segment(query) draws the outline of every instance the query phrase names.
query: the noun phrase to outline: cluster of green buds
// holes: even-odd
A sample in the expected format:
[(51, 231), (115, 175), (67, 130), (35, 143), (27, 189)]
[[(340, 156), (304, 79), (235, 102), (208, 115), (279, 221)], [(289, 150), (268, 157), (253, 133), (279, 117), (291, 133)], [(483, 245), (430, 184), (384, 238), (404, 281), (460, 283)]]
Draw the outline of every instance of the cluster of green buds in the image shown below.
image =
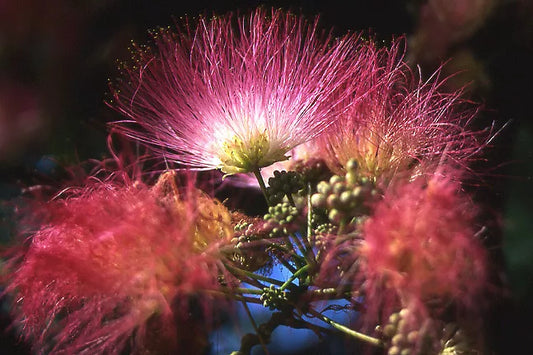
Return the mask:
[[(472, 344), (469, 337), (465, 335), (465, 333), (457, 324), (453, 323), (442, 324), (439, 328), (443, 329), (441, 334), (430, 334), (422, 329), (438, 328), (441, 322), (437, 320), (427, 319), (425, 326), (420, 327), (420, 322), (409, 318), (416, 316), (407, 309), (402, 309), (399, 313), (394, 313), (390, 316), (387, 324), (383, 327), (382, 331), (384, 343), (388, 346), (388, 355), (430, 355), (434, 354), (443, 355), (473, 355), (479, 353)], [(438, 340), (440, 336), (440, 344)], [(414, 329), (418, 327), (421, 329)]]
[(315, 230), (318, 235), (329, 234), (333, 233), (337, 230), (336, 226), (328, 221), (323, 223), (317, 224), (317, 226), (315, 229)]
[(298, 209), (290, 204), (291, 203), (283, 202), (269, 208), (268, 212), (263, 218), (269, 227), (271, 227), (271, 231), (270, 236), (275, 237), (279, 236), (283, 234), (286, 235), (294, 231), (293, 228), (298, 229), (298, 226), (295, 226), (295, 223), (300, 215), (300, 213)]
[(270, 177), (268, 181), (269, 187), (267, 187), (266, 192), (269, 204), (274, 205), (282, 202), (285, 196), (292, 202), (292, 194), (300, 194), (304, 192), (306, 185), (302, 175), (294, 171), (278, 171), (276, 170), (273, 177)]
[(293, 166), (293, 170), (301, 174), (305, 183), (310, 183), (315, 186), (319, 181), (326, 180), (331, 176), (331, 172), (324, 161), (321, 159), (311, 158), (303, 160), (298, 160), (294, 161)]
[(250, 241), (256, 237), (255, 229), (254, 224), (245, 220), (243, 220), (234, 225), (235, 236), (232, 241), (238, 249), (244, 245), (242, 244)]
[[(390, 315), (388, 322), (383, 328), (382, 331), (385, 343), (388, 345), (388, 355), (416, 355), (425, 354), (422, 348), (426, 347), (421, 338), (421, 331), (417, 329), (413, 329), (413, 324), (417, 324), (419, 323), (410, 321), (410, 317), (414, 317), (408, 309), (402, 309), (401, 311)], [(415, 354), (414, 349), (418, 350)]]
[[(262, 242), (269, 232), (264, 223), (258, 223), (259, 219), (255, 223), (251, 221), (242, 220), (234, 226), (235, 235), (232, 242), (235, 247), (235, 251), (231, 258), (234, 262), (242, 268), (249, 271), (255, 271), (264, 267), (271, 261), (269, 256), (265, 249)], [(263, 227), (258, 227), (259, 225)]]
[(335, 225), (348, 224), (358, 217), (368, 214), (368, 204), (376, 194), (375, 185), (371, 180), (358, 174), (358, 170), (356, 161), (352, 159), (346, 165), (347, 172), (344, 176), (334, 175), (327, 181), (321, 181), (317, 186), (317, 192), (311, 196), (311, 203), (314, 208), (323, 209), (327, 210), (329, 222)]
[(268, 308), (271, 310), (283, 310), (283, 308), (287, 306), (288, 297), (286, 291), (282, 290), (274, 285), (270, 285), (270, 287), (265, 287), (261, 296), (260, 295), (260, 299), (263, 303), (263, 306)]

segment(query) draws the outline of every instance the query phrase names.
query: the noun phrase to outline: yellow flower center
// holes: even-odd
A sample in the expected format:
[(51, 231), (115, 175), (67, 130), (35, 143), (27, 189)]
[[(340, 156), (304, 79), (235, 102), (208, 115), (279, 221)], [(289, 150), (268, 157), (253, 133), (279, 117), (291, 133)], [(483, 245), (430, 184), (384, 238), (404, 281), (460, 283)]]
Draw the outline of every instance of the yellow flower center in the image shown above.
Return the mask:
[(204, 250), (210, 245), (219, 241), (230, 241), (233, 235), (233, 227), (231, 223), (231, 214), (228, 209), (217, 200), (208, 197), (204, 195), (200, 195), (198, 201), (198, 214), (195, 225), (194, 246), (195, 249), (200, 252)]
[(288, 151), (282, 147), (277, 147), (272, 145), (266, 132), (254, 134), (249, 139), (245, 141), (236, 136), (224, 143), (220, 157), (221, 165), (220, 169), (227, 174), (231, 174), (252, 172), (262, 167), (268, 166), (276, 162), (288, 159), (284, 154)]

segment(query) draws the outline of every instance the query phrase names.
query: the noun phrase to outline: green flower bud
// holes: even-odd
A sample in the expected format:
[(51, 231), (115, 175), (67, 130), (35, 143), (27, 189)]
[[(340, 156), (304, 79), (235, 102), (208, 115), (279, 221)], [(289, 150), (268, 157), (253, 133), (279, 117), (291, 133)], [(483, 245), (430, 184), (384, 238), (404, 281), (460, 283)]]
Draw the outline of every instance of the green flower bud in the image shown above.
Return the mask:
[(327, 198), (326, 203), (327, 201), (327, 207), (330, 208), (335, 208), (339, 207), (340, 203), (339, 202), (339, 197), (335, 194), (330, 194)]
[(358, 169), (358, 165), (359, 165), (356, 160), (356, 159), (351, 158), (353, 159), (347, 160), (349, 161), (345, 164), (345, 168), (348, 173), (354, 172)]
[(340, 194), (339, 201), (343, 206), (343, 207), (347, 208), (355, 202), (354, 196), (352, 192), (350, 191), (344, 191)]
[(311, 196), (311, 203), (313, 207), (318, 208), (322, 208), (326, 206), (326, 199), (325, 195), (318, 193), (316, 193)]
[(392, 344), (400, 347), (406, 344), (407, 342), (405, 335), (401, 334), (398, 334), (394, 335), (391, 341)]
[(345, 181), (344, 180), (344, 178), (342, 176), (334, 175), (330, 178), (329, 183), (331, 184), (329, 185), (334, 185), (336, 183)]
[(419, 332), (415, 330), (410, 332), (409, 332), (407, 336), (407, 341), (412, 344), (415, 344), (417, 341), (419, 336)]
[(397, 325), (397, 324), (400, 319), (400, 315), (398, 313), (394, 313), (389, 316), (389, 323)]
[(396, 346), (392, 346), (388, 351), (388, 355), (400, 355), (400, 348)]
[(325, 181), (322, 181), (317, 184), (317, 192), (325, 195), (329, 194), (331, 191), (331, 187), (329, 183)]
[(347, 189), (346, 184), (343, 182), (337, 182), (333, 184), (332, 185), (332, 193), (339, 195), (340, 194)]
[(328, 215), (329, 220), (333, 223), (338, 224), (341, 222), (344, 217), (344, 214), (338, 210), (336, 209), (331, 209)]

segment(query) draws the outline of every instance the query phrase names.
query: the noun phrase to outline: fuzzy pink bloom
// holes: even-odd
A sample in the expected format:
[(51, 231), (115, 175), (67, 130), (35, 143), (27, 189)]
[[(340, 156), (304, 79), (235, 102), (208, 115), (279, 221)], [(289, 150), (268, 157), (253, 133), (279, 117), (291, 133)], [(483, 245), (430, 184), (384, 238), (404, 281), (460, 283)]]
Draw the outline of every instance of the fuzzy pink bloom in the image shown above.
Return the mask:
[(379, 316), (378, 308), (387, 313), (403, 308), (417, 308), (421, 313), (439, 312), (438, 308), (433, 310), (435, 301), (442, 306), (452, 304), (459, 310), (478, 310), (482, 303), (479, 298), (487, 285), (487, 254), (476, 234), (476, 209), (470, 200), (461, 193), (459, 184), (448, 177), (440, 177), (434, 176), (428, 180), (420, 178), (412, 182), (390, 189), (376, 206), (374, 214), (365, 222), (362, 233), (364, 238), (358, 250), (361, 260), (359, 275), (364, 281), (365, 298), (368, 305), (368, 314), (370, 318)]
[[(194, 348), (197, 340), (193, 338), (196, 318), (190, 317), (190, 300), (208, 300), (203, 290), (218, 290), (221, 264), (218, 247), (229, 238), (230, 215), (223, 206), (194, 190), (180, 199), (168, 182), (174, 175), (166, 175), (155, 187), (150, 188), (139, 182), (120, 184), (109, 182), (95, 182), (70, 198), (50, 202), (47, 207), (50, 218), (33, 236), (31, 244), (19, 262), (12, 261), (13, 272), (6, 290), (15, 296), (15, 315), (25, 335), (35, 342), (35, 347), (41, 351), (65, 354), (85, 352), (93, 354), (119, 354), (127, 345), (134, 354), (157, 350), (163, 353), (174, 353), (181, 340)], [(207, 311), (207, 303), (200, 302), (198, 308)]]
[(397, 173), (403, 173), (423, 163), (426, 168), (431, 166), (430, 162), (439, 163), (445, 162), (465, 167), (486, 145), (491, 132), (470, 130), (469, 125), (476, 111), (474, 105), (461, 99), (460, 92), (447, 93), (439, 92), (440, 88), (444, 81), (439, 80), (439, 72), (434, 73), (431, 79), (425, 82), (418, 81), (403, 60), (400, 48), (402, 40), (393, 41), (391, 48), (378, 49), (374, 43), (368, 43), (366, 50), (366, 62), (367, 74), (359, 88), (365, 95), (351, 106), (318, 138), (326, 161), (331, 169), (338, 174), (344, 171), (345, 164), (353, 157), (357, 160), (361, 173), (371, 177), (383, 177), (388, 178)]
[(165, 29), (154, 32), (155, 51), (134, 47), (139, 62), (133, 67), (126, 67), (123, 80), (111, 87), (115, 98), (110, 104), (128, 118), (116, 124), (130, 136), (161, 149), (165, 157), (196, 169), (221, 169), (226, 173), (249, 172), (287, 158), (285, 154), (298, 145), (320, 134), (333, 121), (333, 111), (353, 89), (350, 80), (360, 68), (357, 52), (360, 45), (357, 34), (335, 39), (317, 29), (317, 21), (310, 23), (299, 17), (279, 10), (266, 11), (259, 9), (247, 16), (235, 19), (230, 15), (208, 19), (200, 18), (196, 26), (185, 25), (175, 33)]

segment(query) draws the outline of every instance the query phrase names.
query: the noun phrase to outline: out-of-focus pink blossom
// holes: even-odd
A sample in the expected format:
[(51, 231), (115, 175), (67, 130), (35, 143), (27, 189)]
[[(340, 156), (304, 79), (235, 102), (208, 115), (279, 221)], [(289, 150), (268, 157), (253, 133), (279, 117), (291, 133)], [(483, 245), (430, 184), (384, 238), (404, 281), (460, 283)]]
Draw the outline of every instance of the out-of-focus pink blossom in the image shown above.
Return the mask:
[(476, 111), (475, 106), (461, 99), (460, 92), (445, 93), (439, 91), (443, 81), (439, 79), (438, 71), (427, 81), (416, 80), (415, 76), (403, 61), (400, 49), (402, 41), (395, 41), (390, 48), (377, 49), (372, 43), (368, 45), (367, 67), (374, 67), (378, 70), (368, 70), (365, 79), (367, 88), (362, 89), (366, 94), (351, 106), (319, 137), (328, 166), (336, 173), (342, 173), (345, 165), (351, 158), (355, 158), (362, 174), (375, 178), (383, 177), (388, 178), (397, 173), (403, 173), (422, 164), (427, 167), (444, 162), (464, 167), (477, 155), (486, 144), (489, 132), (471, 130), (469, 125)]
[[(423, 21), (427, 21), (428, 26), (431, 21), (439, 23), (443, 26), (448, 27), (451, 34), (449, 40), (456, 41), (469, 35), (480, 27), (490, 14), (495, 5), (495, 0), (431, 0), (423, 8), (421, 16)], [(429, 7), (431, 10), (424, 8)], [(433, 16), (429, 15), (433, 12)]]
[(466, 40), (470, 37), (483, 25), (496, 6), (497, 1), (491, 0), (430, 0), (420, 6), (417, 30), (410, 39), (410, 55), (418, 63), (423, 63), (427, 65), (437, 65), (444, 58), (452, 57), (449, 52), (454, 46)]
[(355, 72), (360, 71), (358, 50), (360, 45), (357, 34), (334, 39), (317, 28), (317, 21), (308, 24), (303, 18), (277, 10), (267, 11), (259, 9), (247, 16), (235, 19), (230, 15), (208, 19), (200, 18), (196, 26), (187, 24), (176, 33), (164, 29), (154, 32), (155, 50), (134, 47), (138, 60), (134, 67), (126, 67), (123, 80), (111, 87), (115, 98), (110, 104), (128, 118), (116, 124), (129, 136), (162, 149), (165, 157), (196, 169), (220, 169), (227, 174), (250, 172), (288, 158), (284, 155), (298, 145), (319, 135), (333, 120), (333, 112), (348, 94), (355, 90), (351, 87)]
[(17, 157), (17, 150), (21, 150), (30, 142), (42, 134), (46, 127), (46, 123), (43, 117), (36, 91), (32, 88), (16, 82), (3, 79), (0, 83), (0, 161), (4, 162)]
[(424, 314), (442, 311), (442, 307), (453, 305), (458, 311), (468, 309), (473, 315), (482, 305), (482, 294), (488, 285), (487, 272), (487, 257), (484, 247), (476, 235), (476, 209), (471, 201), (460, 190), (460, 185), (449, 176), (445, 177), (434, 176), (428, 180), (420, 178), (412, 182), (391, 188), (376, 206), (373, 214), (365, 223), (362, 231), (363, 240), (358, 248), (361, 258), (359, 274), (364, 281), (365, 299), (368, 305), (369, 319), (376, 321), (378, 309), (382, 309), (385, 313), (404, 308), (418, 308), (417, 312)]
[[(202, 344), (196, 337), (204, 327), (196, 324), (209, 317), (206, 290), (221, 290), (217, 279), (221, 269), (219, 247), (231, 238), (231, 215), (221, 204), (190, 187), (179, 193), (175, 186), (173, 174), (168, 173), (152, 189), (140, 182), (129, 181), (125, 184), (95, 181), (68, 198), (49, 202), (46, 208), (50, 219), (33, 235), (27, 251), (10, 262), (12, 273), (8, 279), (7, 292), (13, 293), (15, 303), (14, 314), (24, 333), (40, 351), (65, 354), (85, 352), (95, 354), (120, 354), (126, 345), (134, 354), (152, 350), (161, 353), (174, 353), (177, 345), (198, 353)], [(197, 301), (198, 311), (190, 308), (191, 300)], [(204, 314), (195, 320), (193, 313)]]

